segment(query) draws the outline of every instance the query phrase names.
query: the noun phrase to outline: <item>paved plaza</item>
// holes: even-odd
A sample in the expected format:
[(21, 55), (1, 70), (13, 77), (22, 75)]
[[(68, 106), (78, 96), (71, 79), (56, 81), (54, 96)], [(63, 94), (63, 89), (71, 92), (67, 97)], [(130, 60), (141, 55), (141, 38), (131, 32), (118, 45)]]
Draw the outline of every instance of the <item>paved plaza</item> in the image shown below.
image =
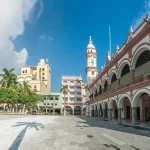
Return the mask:
[(113, 122), (103, 121), (98, 119), (86, 117), (65, 116), (27, 116), (21, 115), (23, 116), (9, 115), (0, 115), (0, 150), (150, 150), (150, 131), (146, 130), (141, 130), (130, 127), (121, 126), (118, 124)]

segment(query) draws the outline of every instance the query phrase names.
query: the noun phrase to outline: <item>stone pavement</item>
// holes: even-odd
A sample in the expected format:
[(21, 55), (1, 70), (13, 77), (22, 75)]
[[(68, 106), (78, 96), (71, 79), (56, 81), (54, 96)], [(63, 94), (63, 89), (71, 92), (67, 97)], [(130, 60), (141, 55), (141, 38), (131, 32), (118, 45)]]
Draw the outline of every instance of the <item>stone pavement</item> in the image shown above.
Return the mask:
[(86, 117), (65, 116), (28, 116), (21, 118), (17, 117), (13, 119), (11, 117), (6, 120), (0, 119), (0, 150), (150, 150), (150, 131), (143, 130), (139, 130), (131, 127), (127, 127), (121, 126), (112, 122), (104, 121), (98, 119)]

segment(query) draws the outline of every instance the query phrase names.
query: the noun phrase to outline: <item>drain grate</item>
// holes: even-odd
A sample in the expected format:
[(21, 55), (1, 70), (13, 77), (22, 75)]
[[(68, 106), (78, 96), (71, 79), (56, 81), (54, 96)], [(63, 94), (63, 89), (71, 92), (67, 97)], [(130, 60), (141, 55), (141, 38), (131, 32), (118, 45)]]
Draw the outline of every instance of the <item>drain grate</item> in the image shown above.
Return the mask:
[(87, 135), (88, 138), (93, 138), (93, 136), (91, 135)]

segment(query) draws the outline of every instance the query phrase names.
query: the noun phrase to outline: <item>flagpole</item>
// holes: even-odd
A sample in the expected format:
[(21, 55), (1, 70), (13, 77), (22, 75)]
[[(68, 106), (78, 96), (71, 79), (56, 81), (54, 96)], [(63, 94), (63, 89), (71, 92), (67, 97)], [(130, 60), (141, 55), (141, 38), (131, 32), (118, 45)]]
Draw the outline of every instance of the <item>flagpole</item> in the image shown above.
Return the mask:
[(110, 52), (110, 58), (111, 56), (111, 27), (109, 25), (109, 40)]

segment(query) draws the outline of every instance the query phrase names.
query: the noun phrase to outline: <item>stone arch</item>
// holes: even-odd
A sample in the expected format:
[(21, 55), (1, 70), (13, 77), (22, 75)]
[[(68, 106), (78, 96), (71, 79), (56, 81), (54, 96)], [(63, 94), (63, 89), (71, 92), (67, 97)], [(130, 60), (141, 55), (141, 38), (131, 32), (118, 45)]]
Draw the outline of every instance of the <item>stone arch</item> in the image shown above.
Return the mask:
[(111, 72), (109, 74), (109, 84), (111, 84), (111, 80), (113, 75), (115, 74), (116, 76), (116, 78), (118, 78), (117, 71), (115, 69), (111, 70)]
[(143, 44), (138, 47), (137, 48), (134, 53), (131, 61), (131, 67), (134, 71), (135, 67), (137, 60), (142, 53), (147, 50), (150, 51), (150, 50), (149, 46), (150, 47), (149, 43), (145, 43)]
[(118, 118), (118, 111), (117, 100), (114, 98), (113, 97), (109, 103), (109, 108), (112, 113), (111, 114), (112, 117), (114, 118)]
[(99, 116), (102, 117), (103, 116), (103, 112), (102, 103), (100, 103), (98, 104), (99, 108)]
[(82, 107), (80, 106), (75, 106), (74, 109), (74, 115), (82, 115)]
[(122, 94), (120, 98), (119, 97), (118, 108), (121, 109), (121, 118), (127, 119), (131, 119), (132, 117), (131, 101), (131, 98), (128, 94), (124, 93), (126, 94)]
[(66, 108), (66, 115), (72, 115), (73, 113), (73, 108), (70, 106), (65, 106)]
[(103, 108), (104, 112), (104, 118), (107, 118), (108, 116), (108, 102), (106, 101), (104, 101), (103, 106), (104, 110)]
[(105, 80), (103, 90), (103, 92), (107, 92), (108, 90), (108, 83), (109, 85), (108, 80)]
[(128, 65), (130, 70), (131, 70), (130, 67), (130, 63), (129, 59), (123, 59), (120, 64), (119, 66), (118, 73), (118, 78), (121, 78), (121, 74), (123, 69), (126, 65)]
[[(117, 99), (116, 98), (112, 98), (109, 103), (108, 106), (109, 109), (112, 109), (113, 107), (112, 102), (113, 104), (113, 101), (117, 102), (115, 103), (118, 104), (117, 101)], [(118, 105), (117, 106), (118, 108)]]
[(102, 88), (104, 88), (105, 81), (107, 80), (108, 84), (109, 83), (108, 79), (109, 79), (106, 75), (104, 78), (103, 76), (102, 82), (101, 86), (102, 84)]
[(100, 83), (99, 88), (99, 95), (102, 94), (102, 85)]
[(145, 88), (146, 89), (140, 89), (137, 91), (136, 92), (133, 97), (132, 100), (132, 107), (136, 107), (137, 106), (137, 102), (141, 95), (145, 93), (149, 95), (150, 95), (150, 90)]
[(131, 97), (126, 93), (124, 94), (122, 94), (119, 99), (118, 104), (118, 108), (122, 108), (123, 104), (123, 102), (124, 98), (128, 98), (131, 104)]

